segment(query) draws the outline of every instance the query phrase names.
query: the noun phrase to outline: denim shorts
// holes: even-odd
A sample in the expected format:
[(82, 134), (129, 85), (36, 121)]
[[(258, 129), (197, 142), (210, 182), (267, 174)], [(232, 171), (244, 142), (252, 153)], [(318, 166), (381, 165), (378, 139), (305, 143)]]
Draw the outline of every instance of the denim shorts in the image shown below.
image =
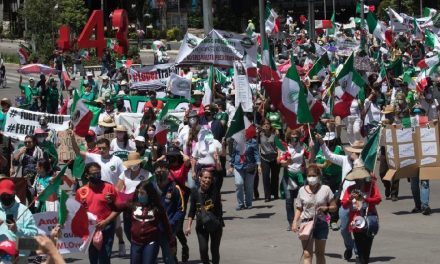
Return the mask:
[(320, 240), (327, 240), (329, 231), (328, 223), (325, 221), (318, 219), (317, 218), (313, 232), (313, 239)]

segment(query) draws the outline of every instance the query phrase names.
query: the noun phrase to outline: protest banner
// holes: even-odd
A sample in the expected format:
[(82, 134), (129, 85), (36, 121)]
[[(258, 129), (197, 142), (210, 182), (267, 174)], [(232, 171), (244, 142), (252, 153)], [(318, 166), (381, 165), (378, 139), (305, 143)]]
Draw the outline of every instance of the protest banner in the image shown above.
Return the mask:
[[(57, 248), (61, 254), (65, 254), (83, 252), (87, 252), (89, 246), (93, 236), (89, 235), (89, 239), (84, 241), (81, 237), (75, 236), (72, 232), (72, 220), (70, 216), (65, 223), (61, 230), (61, 235), (57, 242)], [(58, 212), (44, 212), (42, 213), (38, 213), (33, 215), (39, 234), (47, 236), (51, 236), (51, 231), (58, 223)], [(96, 219), (93, 215), (89, 214), (89, 234), (92, 234), (95, 232), (95, 219)]]
[(192, 35), (188, 33), (185, 36), (176, 59), (176, 63), (180, 65), (191, 64), (206, 64), (218, 66), (227, 66), (232, 67), (234, 62), (242, 59), (246, 53), (251, 58), (256, 60), (257, 51), (255, 38), (251, 38), (247, 36), (225, 31), (216, 30), (212, 30), (203, 40), (197, 39)]
[(234, 84), (236, 93), (235, 100), (235, 107), (237, 107), (240, 103), (244, 112), (253, 112), (252, 91), (251, 93), (250, 87), (246, 73), (246, 70), (242, 62), (236, 61), (234, 64)]
[(12, 107), (8, 111), (5, 124), (4, 135), (9, 137), (23, 141), (26, 135), (34, 134), (35, 129), (40, 127), (39, 121), (40, 117), (45, 116), (48, 121), (48, 128), (57, 131), (61, 131), (65, 130), (69, 128), (70, 116), (68, 115), (57, 115), (40, 112), (30, 111), (18, 108)]
[[(57, 149), (59, 162), (60, 161), (64, 161), (71, 160), (75, 159), (76, 154), (73, 150), (70, 137), (67, 133), (66, 131), (61, 131), (57, 133), (58, 137), (58, 141), (60, 145), (59, 145)], [(85, 139), (76, 135), (75, 134), (75, 138), (78, 145), (79, 146), (82, 144), (86, 144)]]
[(173, 73), (178, 74), (179, 70), (174, 64), (170, 63), (168, 64), (161, 64), (145, 66), (140, 68), (130, 68), (129, 72), (130, 88), (137, 90), (157, 90), (165, 87), (169, 76)]
[(191, 100), (191, 80), (188, 79), (180, 76), (174, 73), (172, 73), (169, 78), (167, 85), (167, 90), (168, 90), (173, 94), (178, 96), (182, 96), (189, 100)]
[[(385, 137), (386, 157), (389, 168), (389, 170), (383, 179), (387, 180), (414, 177), (419, 175), (421, 179), (440, 179), (440, 156), (439, 133), (439, 128), (437, 122), (431, 122), (425, 125), (406, 128), (397, 127), (393, 125), (389, 125), (384, 129)], [(436, 171), (438, 173), (432, 173)]]

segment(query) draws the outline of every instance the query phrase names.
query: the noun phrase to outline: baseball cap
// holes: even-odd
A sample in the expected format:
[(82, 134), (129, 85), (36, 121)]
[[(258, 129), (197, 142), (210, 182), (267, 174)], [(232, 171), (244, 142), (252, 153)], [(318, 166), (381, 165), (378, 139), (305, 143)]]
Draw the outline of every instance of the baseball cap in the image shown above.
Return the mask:
[(91, 137), (95, 137), (96, 135), (96, 133), (92, 130), (88, 130), (87, 135), (85, 136)]
[(14, 256), (15, 256), (19, 253), (18, 252), (16, 248), (16, 243), (12, 241), (8, 240), (3, 240), (5, 241), (0, 242), (0, 251), (2, 251), (9, 255)]
[(137, 136), (136, 138), (135, 136), (135, 141), (144, 142), (145, 142), (145, 138), (142, 136)]
[(0, 181), (0, 195), (5, 193), (10, 195), (14, 194), (15, 185), (13, 181), (9, 179), (4, 179)]

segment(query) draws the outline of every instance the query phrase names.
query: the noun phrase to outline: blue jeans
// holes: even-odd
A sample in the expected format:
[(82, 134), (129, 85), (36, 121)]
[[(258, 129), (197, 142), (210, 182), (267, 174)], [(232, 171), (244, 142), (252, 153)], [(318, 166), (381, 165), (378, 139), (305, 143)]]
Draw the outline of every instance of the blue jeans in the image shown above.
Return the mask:
[(345, 209), (341, 206), (339, 209), (340, 229), (341, 234), (344, 241), (345, 248), (348, 250), (352, 250), (354, 249), (356, 253), (356, 251), (354, 241), (350, 232), (349, 231), (349, 223), (350, 219), (349, 214), (350, 210), (349, 209)]
[(113, 243), (114, 239), (115, 229), (115, 223), (113, 220), (113, 222), (109, 224), (102, 230), (103, 238), (103, 242), (101, 250), (99, 250), (92, 244), (90, 245), (89, 250), (89, 262), (92, 264), (111, 264), (110, 260), (111, 256)]
[(162, 251), (162, 255), (163, 261), (165, 264), (175, 264), (174, 256), (171, 254), (171, 250), (169, 244), (169, 242), (167, 238), (167, 235), (163, 233), (160, 237), (160, 238), (158, 242), (160, 247)]
[[(412, 177), (410, 178), (411, 186), (411, 190), (415, 204), (417, 208), (425, 209), (425, 208), (429, 207), (429, 191), (430, 193), (429, 184), (429, 180), (419, 180), (419, 176), (415, 176), (417, 177)], [(419, 183), (420, 181), (420, 185), (419, 187)]]
[(282, 180), (284, 189), (285, 199), (285, 203), (287, 218), (288, 223), (289, 227), (291, 226), (294, 218), (295, 209), (295, 205), (294, 202), (297, 197), (298, 193), (298, 189), (294, 190), (289, 190), (287, 189), (288, 185), (286, 181), (286, 177), (283, 177)]
[(239, 169), (241, 170), (234, 169), (234, 175), (236, 188), (237, 202), (239, 207), (248, 207), (252, 206), (253, 196), (253, 189), (254, 183), (255, 173), (248, 173), (243, 169)]
[(138, 263), (147, 264), (154, 264), (156, 263), (159, 250), (159, 243), (155, 241), (154, 241), (147, 244), (141, 245), (134, 243), (131, 244), (131, 258), (130, 263), (133, 264), (140, 264)]

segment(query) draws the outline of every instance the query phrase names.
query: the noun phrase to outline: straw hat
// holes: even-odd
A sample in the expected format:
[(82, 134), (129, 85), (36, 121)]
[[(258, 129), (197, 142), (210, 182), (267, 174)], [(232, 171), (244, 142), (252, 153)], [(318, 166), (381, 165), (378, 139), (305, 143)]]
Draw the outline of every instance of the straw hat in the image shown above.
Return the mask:
[(127, 126), (121, 125), (117, 125), (114, 129), (114, 131), (119, 132), (126, 132), (128, 131), (126, 127)]
[(103, 119), (103, 120), (98, 123), (100, 126), (107, 127), (116, 127), (116, 125), (112, 117), (108, 116), (105, 116)]
[(123, 163), (124, 166), (128, 168), (128, 167), (137, 165), (141, 163), (142, 161), (142, 160), (139, 153), (137, 152), (131, 152), (128, 154), (128, 158), (126, 162), (125, 160)]
[(100, 97), (96, 99), (95, 102), (99, 104), (104, 104), (104, 98), (102, 97)]
[(353, 142), (354, 143), (349, 146), (345, 147), (345, 150), (348, 152), (357, 153), (361, 153), (364, 146), (364, 142), (360, 140), (357, 140)]
[(122, 85), (126, 85), (129, 83), (125, 80), (122, 80), (120, 84), (122, 87)]
[(351, 181), (363, 179), (370, 177), (370, 173), (366, 170), (364, 164), (359, 160), (358, 160), (353, 164), (353, 168), (351, 172), (347, 175), (345, 179), (349, 181)]
[(381, 111), (382, 114), (387, 114), (396, 112), (395, 111), (394, 106), (392, 105), (386, 105), (384, 109), (384, 110)]

